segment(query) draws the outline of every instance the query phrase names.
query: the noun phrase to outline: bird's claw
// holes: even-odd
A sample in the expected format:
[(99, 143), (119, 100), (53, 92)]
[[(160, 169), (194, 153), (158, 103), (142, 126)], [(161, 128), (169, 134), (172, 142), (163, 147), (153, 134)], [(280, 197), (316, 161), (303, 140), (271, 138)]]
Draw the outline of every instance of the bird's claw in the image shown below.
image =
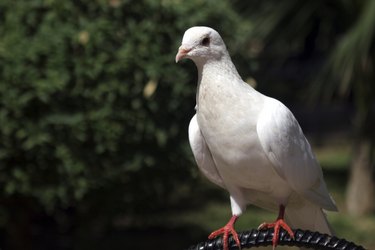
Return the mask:
[(277, 245), (279, 240), (279, 235), (281, 227), (282, 228), (286, 230), (292, 239), (294, 239), (294, 234), (292, 230), (283, 219), (278, 219), (273, 223), (263, 223), (258, 227), (258, 231), (259, 230), (270, 228), (273, 228), (274, 230), (274, 234), (272, 240), (273, 245), (273, 249), (275, 249)]
[(216, 238), (218, 236), (223, 235), (223, 240), (222, 238), (223, 246), (223, 250), (229, 250), (228, 241), (230, 233), (231, 234), (237, 245), (240, 250), (241, 248), (241, 246), (239, 238), (237, 233), (235, 229), (234, 228), (234, 224), (237, 218), (237, 216), (233, 216), (229, 222), (223, 227), (211, 233), (208, 237), (210, 239)]

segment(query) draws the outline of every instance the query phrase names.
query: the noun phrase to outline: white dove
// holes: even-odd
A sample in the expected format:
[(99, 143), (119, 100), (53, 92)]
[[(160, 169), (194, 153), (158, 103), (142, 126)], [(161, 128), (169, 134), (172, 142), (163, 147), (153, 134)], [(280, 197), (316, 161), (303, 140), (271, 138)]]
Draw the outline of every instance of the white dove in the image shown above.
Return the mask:
[(335, 203), (328, 193), (321, 169), (297, 121), (289, 109), (279, 101), (261, 94), (242, 80), (231, 60), (230, 56), (222, 39), (218, 32), (211, 28), (198, 26), (188, 29), (184, 35), (176, 57), (176, 63), (183, 58), (189, 58), (195, 62), (198, 72), (198, 83), (196, 99), (196, 113), (190, 121), (189, 130), (189, 142), (199, 168), (208, 179), (228, 191), (230, 195), (232, 217), (224, 227), (210, 234), (209, 238), (213, 238), (219, 235), (223, 235), (223, 249), (228, 250), (228, 238), (231, 233), (240, 249), (240, 244), (234, 225), (236, 220), (245, 210), (249, 203), (271, 211), (280, 211), (275, 223), (262, 223), (259, 228), (274, 228), (273, 247), (275, 248), (278, 242), (280, 227), (284, 228), (294, 238), (293, 232), (288, 225), (292, 227), (332, 234), (332, 232), (322, 209), (337, 211)]

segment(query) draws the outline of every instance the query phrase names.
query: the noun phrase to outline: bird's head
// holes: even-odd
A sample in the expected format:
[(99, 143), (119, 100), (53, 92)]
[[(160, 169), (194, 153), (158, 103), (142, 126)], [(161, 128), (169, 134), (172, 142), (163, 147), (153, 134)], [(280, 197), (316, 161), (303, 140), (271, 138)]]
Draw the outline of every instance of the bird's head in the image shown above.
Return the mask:
[(221, 37), (218, 32), (211, 28), (202, 26), (196, 26), (186, 30), (183, 37), (181, 46), (179, 47), (178, 52), (175, 59), (176, 63), (182, 59), (187, 58), (192, 59), (196, 63), (200, 61), (204, 62), (208, 60), (219, 60), (223, 55), (227, 53), (226, 47)]

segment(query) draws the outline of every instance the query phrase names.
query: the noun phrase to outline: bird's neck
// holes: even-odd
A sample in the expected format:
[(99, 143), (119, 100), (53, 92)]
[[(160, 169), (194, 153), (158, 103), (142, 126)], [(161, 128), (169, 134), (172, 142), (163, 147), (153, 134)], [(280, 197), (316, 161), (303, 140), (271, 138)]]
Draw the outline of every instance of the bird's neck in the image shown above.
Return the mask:
[(215, 87), (213, 86), (208, 86), (213, 84), (218, 85), (224, 85), (223, 88), (235, 88), (236, 85), (243, 83), (243, 82), (235, 67), (230, 58), (229, 55), (225, 55), (219, 60), (195, 61), (196, 67), (197, 65), (198, 75), (197, 98), (196, 100), (198, 105), (199, 94), (202, 87)]
[(207, 80), (204, 78), (208, 78), (211, 80), (215, 80), (211, 78), (219, 78), (223, 80), (226, 78), (228, 79), (237, 80), (241, 80), (241, 78), (237, 71), (237, 70), (232, 61), (229, 55), (224, 55), (220, 60), (216, 60), (196, 61), (195, 63), (197, 67), (198, 73), (198, 85), (200, 85), (203, 81)]

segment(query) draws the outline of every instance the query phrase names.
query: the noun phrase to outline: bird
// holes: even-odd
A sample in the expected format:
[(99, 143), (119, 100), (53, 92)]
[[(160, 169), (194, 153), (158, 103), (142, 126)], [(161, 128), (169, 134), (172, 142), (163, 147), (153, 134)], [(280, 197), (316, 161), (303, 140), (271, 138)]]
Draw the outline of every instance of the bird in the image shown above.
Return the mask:
[(290, 236), (295, 237), (291, 228), (317, 231), (332, 235), (333, 231), (326, 217), (324, 210), (337, 211), (337, 207), (327, 188), (321, 168), (298, 122), (290, 110), (281, 102), (259, 92), (242, 80), (219, 33), (211, 27), (195, 26), (186, 30), (175, 58), (176, 63), (183, 59), (191, 59), (196, 66), (198, 75), (195, 112), (189, 124), (188, 131), (189, 143), (198, 167), (205, 177), (228, 192), (232, 215), (227, 224), (209, 235), (209, 240), (222, 235), (223, 249), (228, 250), (228, 241), (231, 234), (238, 248), (242, 248), (234, 225), (249, 204), (268, 210), (278, 212), (277, 219), (271, 223), (262, 223), (258, 229), (274, 228), (274, 232), (272, 241), (273, 249), (278, 245), (280, 229), (284, 228)]

